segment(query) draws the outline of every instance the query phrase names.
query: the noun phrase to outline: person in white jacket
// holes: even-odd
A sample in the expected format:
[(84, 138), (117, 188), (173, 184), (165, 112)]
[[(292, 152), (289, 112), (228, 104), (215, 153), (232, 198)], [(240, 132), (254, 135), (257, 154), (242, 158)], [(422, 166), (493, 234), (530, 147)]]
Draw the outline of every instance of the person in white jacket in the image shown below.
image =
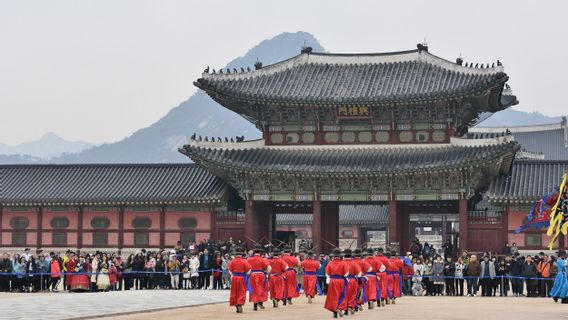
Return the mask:
[(189, 265), (189, 269), (191, 280), (191, 288), (193, 289), (197, 289), (198, 285), (198, 281), (199, 275), (198, 271), (200, 264), (197, 254), (193, 254), (190, 260)]

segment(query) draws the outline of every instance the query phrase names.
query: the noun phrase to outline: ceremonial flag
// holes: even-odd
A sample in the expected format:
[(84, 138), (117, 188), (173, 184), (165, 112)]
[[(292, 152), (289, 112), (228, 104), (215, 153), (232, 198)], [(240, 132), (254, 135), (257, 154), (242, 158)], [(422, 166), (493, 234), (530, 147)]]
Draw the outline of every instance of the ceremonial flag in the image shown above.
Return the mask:
[(566, 195), (567, 191), (567, 175), (568, 174), (564, 173), (561, 184), (560, 183), (559, 193), (555, 203), (551, 210), (550, 217), (550, 224), (547, 231), (547, 235), (553, 237), (549, 244), (549, 250), (552, 250), (555, 242), (561, 232), (565, 235), (568, 233), (568, 225), (566, 217), (568, 216), (568, 200)]

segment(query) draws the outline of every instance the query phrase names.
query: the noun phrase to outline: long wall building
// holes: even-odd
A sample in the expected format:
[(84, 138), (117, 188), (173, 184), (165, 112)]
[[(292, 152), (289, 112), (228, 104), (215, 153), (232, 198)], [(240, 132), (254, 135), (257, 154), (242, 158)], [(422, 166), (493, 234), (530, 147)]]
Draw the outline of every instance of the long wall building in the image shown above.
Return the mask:
[[(516, 242), (521, 249), (542, 249), (548, 243), (541, 229), (515, 235), (512, 231), (521, 224), (533, 202), (553, 190), (568, 165), (566, 123), (518, 128), (471, 128), (488, 116), (519, 102), (506, 84), (508, 77), (500, 63), (479, 68), (458, 59), (454, 63), (430, 54), (426, 46), (419, 45), (417, 50), (377, 54), (323, 54), (304, 47), (299, 55), (269, 66), (257, 63), (254, 71), (205, 73), (194, 83), (216, 101), (254, 123), (264, 136), (261, 140), (246, 141), (241, 137), (234, 139), (195, 136), (179, 150), (196, 164), (22, 165), (0, 165), (0, 247), (14, 250), (23, 247), (101, 249), (167, 248), (179, 241), (222, 240), (231, 237), (245, 241), (307, 241), (318, 252), (328, 251), (334, 246), (387, 246), (394, 250), (406, 251), (415, 237), (439, 247), (448, 238), (459, 250), (500, 251), (505, 242)], [(566, 247), (566, 239), (561, 237), (555, 247)]]

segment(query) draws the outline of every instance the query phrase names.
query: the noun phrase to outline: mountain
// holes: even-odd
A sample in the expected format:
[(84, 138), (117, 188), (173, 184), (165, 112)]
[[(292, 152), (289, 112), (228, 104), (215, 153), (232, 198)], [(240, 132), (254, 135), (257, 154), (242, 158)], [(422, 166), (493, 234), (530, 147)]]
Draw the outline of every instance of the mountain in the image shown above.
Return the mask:
[[(187, 100), (171, 110), (162, 118), (148, 127), (139, 130), (130, 136), (118, 142), (94, 147), (79, 153), (61, 156), (53, 161), (59, 163), (119, 163), (129, 162), (138, 163), (161, 162), (189, 162), (188, 158), (182, 155), (177, 151), (188, 139), (195, 132), (203, 136), (227, 137), (244, 135), (246, 139), (260, 138), (261, 134), (252, 124), (237, 114), (222, 107), (215, 102), (200, 89)], [(265, 65), (274, 63), (291, 57), (300, 53), (301, 46), (305, 44), (320, 52), (325, 50), (312, 34), (302, 32), (280, 34), (271, 39), (262, 41), (243, 56), (235, 59), (226, 66), (231, 68), (252, 67), (258, 58)], [(196, 79), (201, 75), (188, 75), (188, 79)]]
[(510, 108), (503, 111), (496, 113), (486, 120), (480, 123), (478, 127), (497, 127), (518, 126), (540, 124), (558, 123), (562, 120), (561, 116), (557, 117), (553, 117), (547, 116), (537, 112), (528, 112), (520, 111)]
[(76, 153), (92, 147), (92, 144), (82, 141), (69, 141), (61, 138), (54, 133), (47, 133), (37, 140), (14, 145), (0, 144), (0, 155), (9, 156), (23, 155), (23, 157), (2, 157), (5, 159), (21, 159), (21, 161), (27, 161), (31, 159), (35, 161), (39, 161), (39, 159), (49, 159), (58, 157), (64, 154)]

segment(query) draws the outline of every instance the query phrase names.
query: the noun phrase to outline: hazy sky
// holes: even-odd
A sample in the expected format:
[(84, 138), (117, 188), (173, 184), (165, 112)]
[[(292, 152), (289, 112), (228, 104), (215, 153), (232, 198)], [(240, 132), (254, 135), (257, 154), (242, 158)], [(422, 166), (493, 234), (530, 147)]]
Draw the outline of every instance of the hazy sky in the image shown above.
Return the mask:
[(509, 83), (521, 102), (517, 109), (543, 112), (548, 115), (566, 114), (565, 94), (568, 71), (568, 34), (568, 1), (329, 1), (267, 1), (144, 1), (138, 0), (48, 1), (0, 0), (0, 142), (12, 144), (35, 139), (47, 132), (52, 131), (67, 139), (100, 143), (119, 140), (154, 122), (196, 91), (192, 83), (207, 65), (218, 68), (263, 40), (284, 32), (306, 31), (312, 33), (329, 52), (378, 52), (414, 49), (416, 44), (426, 38), (432, 53), (453, 61), (461, 53), (465, 61), (490, 62), (500, 59), (511, 79)]

